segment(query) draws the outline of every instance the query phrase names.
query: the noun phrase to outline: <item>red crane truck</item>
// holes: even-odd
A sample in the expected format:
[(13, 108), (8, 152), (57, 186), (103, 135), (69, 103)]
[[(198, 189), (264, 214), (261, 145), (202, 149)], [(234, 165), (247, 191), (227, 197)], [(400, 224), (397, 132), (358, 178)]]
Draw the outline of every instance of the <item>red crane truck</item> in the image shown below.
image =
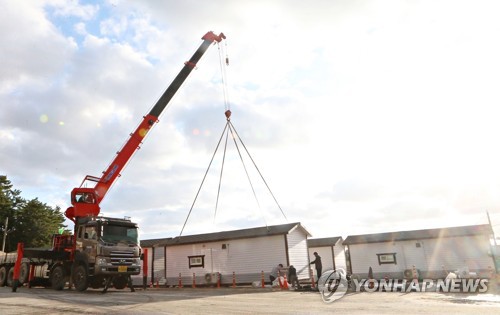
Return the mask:
[[(111, 284), (117, 289), (123, 289), (128, 285), (133, 290), (130, 276), (139, 274), (141, 266), (141, 250), (138, 237), (138, 225), (127, 219), (100, 217), (100, 204), (124, 167), (138, 148), (148, 132), (158, 120), (160, 115), (211, 44), (222, 41), (225, 37), (223, 33), (217, 34), (209, 32), (202, 37), (203, 42), (182, 69), (151, 110), (143, 119), (101, 177), (86, 176), (79, 187), (73, 189), (71, 193), (71, 206), (65, 212), (65, 216), (74, 222), (74, 235), (54, 235), (52, 247), (48, 249), (32, 248), (23, 248), (22, 244), (18, 244), (18, 252), (4, 253), (0, 256), (0, 286), (7, 284), (15, 287), (24, 283), (45, 285), (61, 291), (68, 281), (79, 291), (85, 291), (88, 287), (108, 289)], [(88, 181), (96, 183), (93, 188), (82, 187)], [(19, 275), (15, 274), (16, 265)], [(17, 284), (13, 279), (19, 279)]]

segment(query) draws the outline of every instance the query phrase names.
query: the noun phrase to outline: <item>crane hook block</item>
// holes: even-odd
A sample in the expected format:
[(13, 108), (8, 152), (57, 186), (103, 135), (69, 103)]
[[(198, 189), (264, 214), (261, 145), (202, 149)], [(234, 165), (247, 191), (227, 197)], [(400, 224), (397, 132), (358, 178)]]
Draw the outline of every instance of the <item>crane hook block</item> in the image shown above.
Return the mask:
[(225, 113), (225, 117), (226, 115), (227, 120), (230, 120), (231, 112), (230, 110), (226, 110)]

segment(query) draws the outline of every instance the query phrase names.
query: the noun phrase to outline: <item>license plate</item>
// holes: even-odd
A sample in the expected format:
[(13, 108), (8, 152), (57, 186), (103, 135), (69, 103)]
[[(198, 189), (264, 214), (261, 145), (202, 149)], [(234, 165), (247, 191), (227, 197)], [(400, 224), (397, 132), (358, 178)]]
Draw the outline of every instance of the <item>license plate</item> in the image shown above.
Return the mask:
[(118, 266), (118, 272), (127, 272), (127, 266)]

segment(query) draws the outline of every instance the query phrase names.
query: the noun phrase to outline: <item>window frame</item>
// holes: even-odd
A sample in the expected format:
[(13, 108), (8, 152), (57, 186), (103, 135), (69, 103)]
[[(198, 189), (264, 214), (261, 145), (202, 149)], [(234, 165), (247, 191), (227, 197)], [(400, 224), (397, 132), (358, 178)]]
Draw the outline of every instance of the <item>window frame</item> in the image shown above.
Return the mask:
[[(205, 255), (194, 255), (192, 256), (188, 256), (188, 264), (190, 269), (193, 268), (204, 268), (204, 259)], [(197, 260), (199, 259), (200, 261), (198, 262)]]
[(397, 265), (396, 253), (380, 253), (375, 255), (377, 255), (379, 265), (386, 264), (392, 264)]

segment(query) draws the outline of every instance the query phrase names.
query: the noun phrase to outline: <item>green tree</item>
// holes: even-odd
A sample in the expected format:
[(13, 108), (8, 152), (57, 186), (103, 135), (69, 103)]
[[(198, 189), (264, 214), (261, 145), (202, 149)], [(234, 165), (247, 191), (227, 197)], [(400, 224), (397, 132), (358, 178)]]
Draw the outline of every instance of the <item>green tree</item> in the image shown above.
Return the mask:
[(20, 196), (21, 192), (18, 190), (13, 189), (13, 186), (10, 181), (5, 175), (0, 175), (0, 225), (4, 223), (6, 217), (11, 217), (14, 215), (15, 211), (24, 201)]
[[(6, 178), (8, 177), (4, 175), (0, 175), (0, 229), (2, 240), (5, 234), (5, 229), (7, 229), (8, 233), (14, 230), (14, 219), (16, 211), (19, 207), (25, 201), (20, 197), (21, 191), (13, 189), (13, 184)], [(10, 245), (9, 238), (9, 234), (7, 236), (5, 251), (10, 251), (14, 249)], [(6, 221), (7, 217), (9, 221), (6, 227), (5, 225)]]
[(58, 234), (59, 229), (64, 226), (64, 218), (59, 207), (53, 208), (35, 198), (25, 203), (17, 210), (16, 219), (15, 231), (11, 233), (11, 240), (17, 244), (17, 242), (23, 242), (25, 247), (50, 247), (52, 244), (52, 238), (53, 234)]
[(64, 222), (64, 217), (59, 207), (53, 208), (40, 201), (36, 198), (28, 201), (22, 198), (20, 190), (13, 189), (13, 186), (5, 175), (0, 175), (0, 225), (1, 237), (3, 237), (5, 219), (8, 218), (8, 234), (6, 242), (5, 252), (14, 251), (17, 247), (17, 242), (23, 242), (25, 247), (50, 247), (52, 243), (52, 235), (58, 232), (59, 229), (65, 227)]

